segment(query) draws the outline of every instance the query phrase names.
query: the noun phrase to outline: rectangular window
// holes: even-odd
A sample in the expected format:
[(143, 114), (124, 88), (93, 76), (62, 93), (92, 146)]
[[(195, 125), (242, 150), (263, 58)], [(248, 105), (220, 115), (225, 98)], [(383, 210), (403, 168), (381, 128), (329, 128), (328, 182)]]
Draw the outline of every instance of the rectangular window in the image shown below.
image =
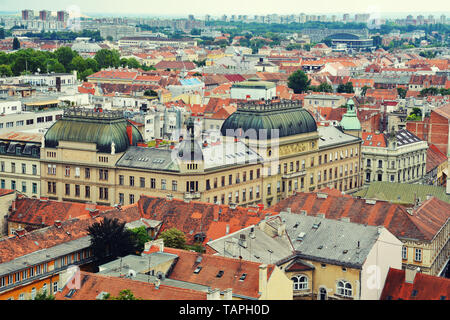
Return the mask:
[(33, 194), (37, 194), (37, 183), (32, 183), (32, 192)]
[(65, 184), (65, 195), (70, 195), (70, 184)]
[(14, 162), (12, 162), (11, 165), (11, 172), (14, 173), (16, 172), (16, 167)]
[(90, 178), (90, 168), (85, 168), (85, 178), (88, 179)]
[(70, 166), (66, 166), (65, 169), (65, 176), (70, 176)]
[(22, 182), (22, 192), (25, 193), (27, 192), (26, 182)]
[(108, 170), (106, 169), (100, 169), (99, 172), (99, 179), (102, 180), (108, 180)]
[(12, 190), (16, 190), (16, 181), (12, 180), (11, 183), (11, 188)]
[(134, 202), (134, 195), (132, 194), (130, 194), (129, 197), (130, 204), (133, 204)]
[(119, 202), (122, 206), (124, 203), (124, 194), (123, 193), (119, 193)]
[(173, 180), (172, 183), (172, 191), (177, 191), (177, 181)]
[(1, 189), (5, 189), (6, 188), (5, 183), (7, 182), (3, 179), (1, 179), (0, 182), (0, 187)]
[(165, 179), (161, 179), (161, 188), (162, 190), (166, 190), (166, 180)]
[(151, 178), (150, 187), (150, 188), (155, 189), (156, 187), (156, 179), (155, 178)]
[(408, 247), (404, 246), (402, 248), (402, 259), (405, 260), (407, 259), (407, 248)]
[(75, 169), (75, 177), (79, 178), (80, 176), (80, 169), (81, 168), (77, 167)]
[(422, 261), (422, 249), (417, 249), (416, 247), (415, 252), (415, 258), (414, 260), (419, 262)]
[(21, 165), (22, 169), (22, 174), (26, 174), (26, 164), (23, 164)]
[(32, 173), (33, 175), (37, 175), (37, 165), (32, 165)]
[(89, 186), (85, 186), (85, 198), (90, 198), (90, 188)]
[(124, 185), (124, 176), (123, 175), (119, 175), (119, 185)]
[(75, 195), (76, 197), (80, 197), (80, 185), (75, 185)]
[(134, 176), (130, 176), (129, 179), (129, 184), (130, 186), (134, 186)]
[(145, 188), (145, 178), (144, 177), (140, 177), (140, 186), (141, 188)]
[(108, 200), (108, 188), (106, 188), (100, 187), (99, 190), (99, 198), (103, 200)]
[(2, 161), (0, 163), (0, 172), (4, 172), (5, 170), (5, 163), (6, 162)]

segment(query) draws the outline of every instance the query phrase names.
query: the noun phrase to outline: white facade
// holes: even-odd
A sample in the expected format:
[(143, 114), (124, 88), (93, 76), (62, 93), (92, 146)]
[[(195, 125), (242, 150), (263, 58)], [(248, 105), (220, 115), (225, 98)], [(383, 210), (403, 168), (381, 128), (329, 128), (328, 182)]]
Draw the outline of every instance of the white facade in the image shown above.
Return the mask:
[(260, 99), (270, 100), (274, 97), (276, 96), (276, 88), (275, 86), (272, 88), (263, 88), (265, 87), (257, 88), (247, 88), (235, 87), (231, 87), (231, 99), (255, 100), (262, 100)]
[(63, 109), (55, 109), (51, 110), (37, 112), (20, 112), (2, 117), (0, 117), (0, 134), (13, 131), (25, 131), (39, 129), (45, 130), (49, 128), (53, 123), (63, 115)]
[(379, 300), (382, 292), (389, 268), (402, 269), (402, 257), (401, 259), (402, 242), (398, 239), (384, 227), (379, 227), (380, 235), (370, 251), (362, 268), (361, 275), (361, 300)]
[[(20, 100), (11, 100), (1, 101), (0, 99), (0, 114), (3, 115), (15, 114), (16, 113), (22, 111), (22, 107), (21, 102)], [(1, 123), (1, 119), (0, 117), (0, 121)]]

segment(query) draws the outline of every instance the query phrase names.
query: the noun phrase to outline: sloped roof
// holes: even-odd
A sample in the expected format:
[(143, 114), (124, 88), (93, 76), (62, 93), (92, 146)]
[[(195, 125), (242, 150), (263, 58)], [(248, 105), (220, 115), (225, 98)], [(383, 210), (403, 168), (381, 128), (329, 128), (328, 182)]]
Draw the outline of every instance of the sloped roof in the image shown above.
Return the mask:
[(420, 206), (414, 210), (410, 219), (422, 232), (426, 240), (432, 240), (446, 223), (450, 218), (450, 203), (445, 202), (434, 197), (430, 198), (432, 199), (427, 200)]
[(188, 243), (193, 243), (195, 235), (202, 232), (206, 235), (205, 242), (224, 236), (228, 225), (230, 233), (234, 232), (243, 228), (257, 223), (268, 214), (274, 214), (273, 212), (265, 210), (260, 211), (254, 208), (250, 208), (236, 207), (236, 209), (232, 209), (227, 205), (220, 205), (202, 202), (192, 201), (188, 203), (182, 200), (174, 199), (168, 201), (164, 198), (151, 197), (142, 195), (138, 202), (139, 210), (144, 218), (163, 221), (163, 225), (160, 231), (161, 232), (174, 227), (184, 232)]
[[(260, 263), (208, 254), (201, 254), (202, 259), (200, 263), (196, 263), (197, 258), (199, 257), (199, 253), (179, 249), (165, 248), (164, 252), (176, 254), (179, 257), (168, 278), (207, 286), (214, 288), (219, 288), (221, 291), (232, 287), (232, 293), (251, 298), (259, 298), (259, 269)], [(275, 267), (272, 263), (267, 269), (267, 279), (269, 279)], [(194, 270), (199, 266), (203, 267), (197, 275)], [(217, 277), (218, 271), (224, 271), (222, 277)], [(245, 272), (246, 276), (242, 282), (240, 278)]]
[(40, 250), (47, 249), (72, 241), (87, 237), (87, 228), (93, 223), (101, 221), (105, 217), (112, 218), (118, 218), (120, 221), (129, 222), (137, 220), (141, 218), (136, 204), (131, 206), (123, 207), (121, 211), (115, 209), (100, 213), (96, 218), (88, 219), (83, 219), (73, 218), (67, 221), (63, 221), (60, 228), (53, 226), (35, 230), (31, 232), (27, 232), (23, 237), (14, 236), (0, 239), (0, 265), (26, 255)]
[(16, 199), (16, 210), (12, 212), (7, 219), (9, 222), (13, 222), (41, 226), (49, 226), (54, 224), (56, 220), (63, 221), (73, 218), (81, 218), (84, 216), (88, 218), (90, 212), (88, 208), (96, 209), (102, 211), (112, 209), (112, 207), (95, 205), (87, 205), (82, 203), (68, 202), (63, 202), (48, 200), (43, 200), (23, 197)]
[(420, 229), (410, 220), (410, 216), (402, 205), (377, 200), (375, 204), (367, 203), (365, 199), (360, 199), (349, 196), (340, 196), (328, 195), (325, 197), (318, 196), (318, 193), (305, 193), (301, 192), (283, 200), (268, 209), (278, 212), (285, 211), (290, 208), (293, 213), (300, 213), (304, 209), (308, 215), (315, 216), (320, 213), (325, 214), (325, 218), (330, 219), (340, 219), (343, 217), (349, 218), (350, 222), (375, 226), (383, 226), (398, 238), (424, 239), (424, 235)]
[(355, 196), (360, 196), (364, 198), (376, 199), (386, 201), (390, 201), (396, 203), (415, 204), (415, 199), (421, 199), (422, 201), (426, 199), (427, 195), (431, 195), (450, 204), (450, 195), (447, 195), (444, 187), (437, 187), (439, 186), (402, 183), (384, 182), (376, 181), (375, 182), (371, 182), (369, 186), (353, 194)]
[(379, 237), (378, 228), (379, 227), (331, 219), (325, 219), (317, 216), (305, 215), (301, 215), (293, 213), (281, 212), (280, 215), (286, 222), (286, 231), (290, 238), (295, 251), (297, 252), (297, 256), (307, 259), (311, 257), (320, 261), (328, 261), (357, 268), (361, 268), (373, 246)]
[[(405, 270), (401, 270), (390, 268), (386, 278), (384, 287), (379, 300), (450, 300), (450, 279), (428, 275), (419, 272), (415, 276), (413, 283), (409, 283), (405, 281)], [(413, 291), (415, 291), (415, 295), (413, 295)]]
[(55, 300), (96, 300), (100, 293), (105, 292), (115, 297), (119, 295), (120, 291), (130, 289), (135, 297), (146, 300), (206, 300), (206, 293), (190, 289), (180, 288), (160, 284), (157, 290), (154, 284), (130, 279), (108, 276), (81, 271), (80, 274), (80, 281), (81, 287), (76, 290), (70, 298), (66, 297), (70, 290), (67, 286), (60, 292), (55, 295)]
[(443, 153), (433, 144), (431, 144), (427, 150), (427, 154), (426, 171), (427, 173), (431, 171), (443, 163), (447, 161), (447, 156)]

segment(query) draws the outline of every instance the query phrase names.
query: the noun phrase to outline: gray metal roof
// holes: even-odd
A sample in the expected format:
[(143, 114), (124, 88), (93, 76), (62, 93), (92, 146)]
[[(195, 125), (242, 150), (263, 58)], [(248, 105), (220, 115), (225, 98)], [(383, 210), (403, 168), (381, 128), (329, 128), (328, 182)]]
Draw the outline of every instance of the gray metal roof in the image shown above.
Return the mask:
[[(19, 271), (28, 267), (34, 265), (47, 261), (87, 248), (91, 245), (90, 236), (86, 236), (78, 239), (60, 244), (49, 248), (38, 250), (29, 254), (20, 257), (10, 261), (0, 264), (0, 276), (9, 274), (15, 272)], [(39, 246), (39, 242), (36, 245), (37, 249)]]
[(320, 137), (319, 140), (319, 149), (326, 148), (338, 144), (342, 144), (356, 142), (361, 140), (360, 138), (344, 133), (335, 127), (331, 126), (326, 127), (322, 127), (318, 126), (318, 132)]
[(127, 150), (117, 162), (116, 165), (119, 167), (124, 167), (142, 169), (151, 170), (166, 171), (179, 172), (180, 169), (176, 160), (176, 151), (173, 153), (171, 152), (175, 150), (171, 150), (155, 148), (150, 148), (131, 146)]
[(280, 216), (286, 223), (286, 231), (290, 238), (298, 257), (305, 259), (311, 259), (327, 263), (350, 266), (358, 268), (362, 266), (366, 258), (379, 236), (378, 227), (358, 224), (339, 220), (326, 219), (319, 216), (310, 216), (281, 212)]
[(104, 275), (113, 276), (118, 276), (122, 274), (127, 274), (131, 270), (135, 271), (137, 275), (139, 273), (143, 274), (150, 269), (167, 262), (175, 260), (178, 256), (177, 255), (161, 252), (157, 252), (150, 255), (144, 255), (140, 256), (136, 255), (129, 255), (99, 266), (99, 273)]
[[(211, 241), (207, 243), (211, 248), (217, 251), (219, 255), (226, 257), (236, 257), (241, 256), (244, 260), (268, 264), (274, 263), (292, 254), (293, 253), (293, 249), (289, 240), (286, 234), (282, 236), (273, 238), (268, 235), (257, 226), (253, 226), (238, 231), (227, 236)], [(244, 235), (246, 240), (246, 247), (239, 244), (240, 235)], [(253, 227), (254, 238), (249, 235)], [(233, 253), (232, 245), (237, 246)]]

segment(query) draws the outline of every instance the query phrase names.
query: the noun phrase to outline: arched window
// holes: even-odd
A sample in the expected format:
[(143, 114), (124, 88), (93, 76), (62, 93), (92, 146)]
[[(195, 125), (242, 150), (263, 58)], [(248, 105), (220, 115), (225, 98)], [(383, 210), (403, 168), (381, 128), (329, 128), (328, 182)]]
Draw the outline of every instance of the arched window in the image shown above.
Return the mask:
[(290, 279), (293, 281), (293, 289), (296, 290), (303, 290), (308, 289), (308, 279), (307, 277), (303, 275), (298, 275), (300, 276), (295, 276)]
[(341, 295), (348, 297), (351, 297), (352, 295), (352, 286), (349, 282), (343, 281), (339, 281), (337, 285), (337, 292), (340, 296)]

